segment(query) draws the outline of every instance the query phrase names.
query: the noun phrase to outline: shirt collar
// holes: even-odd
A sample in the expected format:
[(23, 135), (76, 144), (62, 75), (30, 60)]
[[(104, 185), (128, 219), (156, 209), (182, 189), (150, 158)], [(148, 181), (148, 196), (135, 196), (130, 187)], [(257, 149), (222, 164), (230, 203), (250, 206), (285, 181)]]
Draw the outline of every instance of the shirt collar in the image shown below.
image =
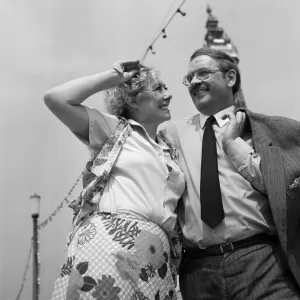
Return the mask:
[(164, 150), (169, 150), (169, 148), (163, 139), (158, 135), (156, 135), (156, 137), (157, 143), (149, 136), (146, 130), (141, 124), (136, 121), (132, 119), (129, 119), (127, 120), (130, 125), (133, 126), (139, 127), (147, 137), (151, 143), (157, 144)]
[[(224, 125), (228, 123), (229, 119), (227, 118), (223, 120), (222, 117), (225, 114), (223, 113), (234, 112), (234, 106), (231, 106), (227, 108), (216, 113), (214, 116), (219, 127), (223, 127)], [(200, 112), (199, 111), (200, 121), (200, 125), (202, 129), (205, 125), (206, 121), (209, 117), (209, 116), (204, 114)]]
[(129, 119), (127, 120), (130, 125), (132, 125), (140, 127), (144, 129), (145, 130), (143, 126), (139, 123), (136, 121), (132, 119)]

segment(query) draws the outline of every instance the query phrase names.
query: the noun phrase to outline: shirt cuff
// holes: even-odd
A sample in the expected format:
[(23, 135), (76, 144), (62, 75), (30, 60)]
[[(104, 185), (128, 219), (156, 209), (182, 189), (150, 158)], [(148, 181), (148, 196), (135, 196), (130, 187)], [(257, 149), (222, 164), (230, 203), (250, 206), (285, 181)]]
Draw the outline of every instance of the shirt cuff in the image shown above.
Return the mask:
[(227, 154), (230, 160), (234, 166), (238, 169), (243, 164), (245, 160), (249, 155), (250, 154), (254, 153), (255, 151), (250, 145), (245, 142), (242, 138), (238, 137), (234, 141), (230, 143), (227, 149)]

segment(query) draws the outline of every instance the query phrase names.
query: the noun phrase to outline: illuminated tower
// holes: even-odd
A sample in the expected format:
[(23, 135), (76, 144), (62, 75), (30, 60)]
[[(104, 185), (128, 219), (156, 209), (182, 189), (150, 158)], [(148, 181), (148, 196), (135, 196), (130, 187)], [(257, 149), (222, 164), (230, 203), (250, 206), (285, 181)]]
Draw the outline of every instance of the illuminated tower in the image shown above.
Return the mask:
[[(205, 36), (205, 40), (204, 47), (224, 52), (234, 58), (238, 65), (239, 62), (238, 52), (236, 46), (232, 43), (230, 38), (222, 28), (218, 26), (218, 19), (211, 13), (212, 11), (208, 4), (207, 9), (208, 16), (206, 24), (207, 32)], [(246, 107), (246, 105), (241, 87), (240, 89), (235, 95), (235, 107)]]

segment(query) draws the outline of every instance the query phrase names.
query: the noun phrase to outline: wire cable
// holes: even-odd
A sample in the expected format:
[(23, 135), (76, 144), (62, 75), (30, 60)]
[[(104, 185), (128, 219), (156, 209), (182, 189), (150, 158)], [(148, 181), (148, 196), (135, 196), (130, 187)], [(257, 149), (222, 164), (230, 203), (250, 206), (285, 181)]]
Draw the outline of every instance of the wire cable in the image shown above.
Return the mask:
[(161, 25), (159, 26), (157, 31), (156, 32), (155, 36), (157, 36), (161, 31), (164, 27), (164, 25), (172, 9), (175, 5), (175, 2), (178, 0), (173, 0), (173, 2), (170, 6), (167, 13), (166, 14), (162, 22), (161, 21)]
[(151, 51), (154, 55), (155, 53), (154, 49), (153, 51), (153, 46), (157, 40), (161, 35), (165, 38), (166, 38), (166, 34), (165, 31), (167, 27), (170, 23), (176, 14), (179, 13), (183, 16), (184, 16), (187, 14), (183, 12), (180, 9), (187, 0), (183, 0), (179, 6), (167, 22), (154, 38), (151, 43), (147, 48), (144, 54), (141, 59), (141, 61), (143, 61), (145, 60), (148, 53), (151, 49)]

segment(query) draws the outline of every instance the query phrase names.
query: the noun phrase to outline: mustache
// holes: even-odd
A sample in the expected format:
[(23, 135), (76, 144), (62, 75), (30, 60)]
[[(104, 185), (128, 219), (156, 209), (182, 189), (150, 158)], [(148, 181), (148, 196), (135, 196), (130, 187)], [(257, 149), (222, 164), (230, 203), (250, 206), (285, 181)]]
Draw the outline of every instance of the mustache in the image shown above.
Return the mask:
[(197, 83), (190, 88), (190, 92), (193, 93), (194, 93), (199, 90), (199, 89), (205, 87), (203, 88), (208, 88), (207, 84), (203, 82), (199, 83)]

